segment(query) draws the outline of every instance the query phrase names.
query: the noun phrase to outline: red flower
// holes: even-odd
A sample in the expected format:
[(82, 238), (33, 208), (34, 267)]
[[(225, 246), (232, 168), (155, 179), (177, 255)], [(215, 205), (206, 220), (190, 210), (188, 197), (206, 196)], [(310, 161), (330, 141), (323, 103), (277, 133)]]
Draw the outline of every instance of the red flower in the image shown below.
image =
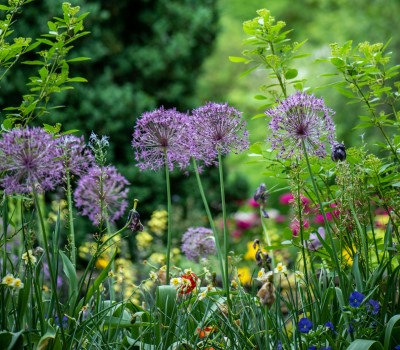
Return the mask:
[(198, 277), (192, 272), (188, 273), (184, 273), (181, 277), (181, 284), (178, 290), (180, 295), (184, 294), (188, 294), (192, 292), (196, 287), (197, 285)]

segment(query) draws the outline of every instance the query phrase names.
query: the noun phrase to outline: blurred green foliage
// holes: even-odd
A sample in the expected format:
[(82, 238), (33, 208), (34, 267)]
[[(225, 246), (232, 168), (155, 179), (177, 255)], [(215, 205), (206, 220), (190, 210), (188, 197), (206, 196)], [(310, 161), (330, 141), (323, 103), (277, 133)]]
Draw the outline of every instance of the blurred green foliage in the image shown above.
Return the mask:
[[(216, 0), (193, 1), (189, 0), (154, 1), (142, 0), (125, 0), (116, 2), (75, 0), (72, 5), (81, 7), (81, 11), (90, 13), (85, 20), (85, 29), (91, 34), (73, 43), (75, 57), (91, 57), (89, 61), (75, 63), (71, 69), (71, 76), (85, 77), (89, 82), (75, 85), (75, 89), (61, 92), (52, 98), (52, 106), (62, 105), (66, 108), (52, 109), (50, 114), (43, 115), (34, 122), (40, 125), (62, 123), (63, 130), (78, 129), (87, 139), (92, 130), (99, 135), (109, 135), (111, 148), (108, 153), (108, 161), (114, 163), (132, 184), (131, 197), (139, 198), (141, 211), (149, 212), (155, 209), (156, 204), (164, 203), (164, 174), (146, 172), (140, 173), (134, 165), (134, 153), (131, 147), (131, 140), (135, 119), (145, 112), (163, 105), (167, 108), (175, 107), (182, 111), (197, 107), (193, 93), (203, 60), (212, 52), (218, 24), (218, 14), (216, 8)], [(60, 12), (62, 0), (35, 0), (23, 8), (23, 12), (14, 23), (12, 37), (27, 36), (34, 38), (49, 31), (47, 23)], [(21, 95), (26, 95), (28, 78), (37, 75), (37, 67), (20, 64), (14, 66), (12, 73), (4, 77), (0, 99), (0, 109), (21, 105)], [(182, 201), (190, 192), (191, 185), (182, 186), (186, 177), (181, 174), (174, 174), (173, 180), (176, 199)], [(37, 60), (34, 54), (25, 54), (24, 60)]]
[[(307, 78), (305, 86), (310, 88), (316, 95), (324, 98), (327, 104), (336, 111), (335, 120), (337, 128), (338, 139), (345, 142), (348, 147), (361, 145), (362, 141), (376, 137), (375, 133), (371, 132), (364, 134), (359, 130), (352, 130), (358, 122), (358, 116), (364, 114), (360, 107), (353, 104), (349, 105), (348, 100), (333, 88), (315, 89), (331, 83), (335, 80), (321, 75), (334, 72), (333, 66), (316, 60), (331, 56), (329, 44), (337, 42), (341, 46), (350, 39), (356, 44), (364, 41), (385, 43), (391, 39), (387, 51), (393, 51), (392, 65), (400, 61), (400, 39), (396, 33), (400, 3), (396, 0), (375, 0), (367, 2), (360, 0), (351, 1), (339, 0), (262, 1), (256, 0), (219, 0), (222, 28), (218, 37), (215, 52), (206, 60), (204, 72), (198, 82), (197, 91), (200, 100), (215, 100), (228, 101), (244, 113), (249, 125), (251, 142), (264, 142), (267, 134), (267, 122), (265, 118), (252, 119), (253, 116), (265, 112), (264, 102), (253, 98), (260, 94), (260, 86), (272, 83), (264, 70), (257, 70), (246, 76), (240, 75), (250, 67), (230, 62), (227, 56), (240, 56), (244, 49), (243, 42), (248, 36), (243, 32), (242, 23), (254, 18), (258, 9), (267, 8), (276, 19), (286, 22), (286, 30), (293, 30), (289, 35), (293, 43), (309, 39), (302, 48), (301, 53), (310, 53), (311, 57), (301, 59), (297, 63), (299, 78)], [(247, 175), (253, 188), (266, 179), (256, 160), (254, 164), (243, 164), (254, 159), (242, 154), (240, 161), (233, 157), (229, 163), (232, 172), (241, 172)]]

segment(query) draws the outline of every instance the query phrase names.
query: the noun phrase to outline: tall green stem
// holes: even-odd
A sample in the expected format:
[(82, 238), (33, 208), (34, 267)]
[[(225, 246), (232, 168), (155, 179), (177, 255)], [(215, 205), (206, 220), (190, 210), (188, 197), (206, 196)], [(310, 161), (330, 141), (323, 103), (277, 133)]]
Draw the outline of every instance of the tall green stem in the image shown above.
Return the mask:
[(166, 267), (166, 284), (168, 285), (170, 281), (170, 261), (171, 243), (172, 239), (171, 222), (171, 206), (172, 208), (171, 200), (170, 179), (168, 164), (167, 159), (167, 155), (165, 152), (165, 176), (166, 180), (167, 202), (167, 214), (168, 212), (167, 219), (167, 246)]
[(52, 294), (54, 298), (56, 305), (56, 311), (58, 319), (60, 323), (61, 336), (63, 344), (63, 349), (66, 349), (66, 340), (65, 336), (64, 329), (61, 325), (61, 322), (63, 318), (61, 313), (59, 301), (57, 291), (57, 286), (55, 273), (53, 267), (52, 261), (49, 250), (49, 246), (47, 238), (46, 225), (45, 225), (39, 201), (38, 195), (34, 187), (32, 185), (36, 209), (37, 209), (43, 238), (45, 252), (48, 264), (50, 275), (52, 290)]
[(338, 272), (340, 286), (343, 285), (342, 281), (342, 277), (340, 273), (340, 265), (337, 254), (332, 234), (329, 223), (326, 216), (319, 193), (313, 174), (310, 164), (307, 152), (305, 145), (304, 140), (302, 140), (302, 146), (310, 176), (320, 209), (321, 214), (322, 214), (326, 230), (326, 232), (330, 242), (332, 251), (331, 257), (332, 257), (335, 263), (336, 268)]
[(224, 250), (225, 266), (224, 265), (225, 270), (224, 272), (225, 286), (228, 306), (228, 311), (229, 313), (230, 303), (229, 278), (229, 271), (228, 248), (228, 244), (229, 242), (227, 230), (227, 223), (226, 206), (225, 199), (224, 182), (223, 173), (222, 158), (220, 150), (218, 148), (218, 158), (219, 178), (220, 182), (221, 200), (222, 211), (223, 221), (223, 239), (224, 247), (223, 252)]
[(71, 183), (70, 178), (70, 174), (69, 169), (66, 169), (66, 173), (67, 191), (66, 190), (67, 197), (68, 209), (69, 231), (69, 243), (71, 248), (71, 252), (70, 256), (73, 266), (76, 266), (76, 249), (75, 236), (73, 220), (72, 196)]
[(225, 286), (226, 282), (224, 276), (225, 272), (222, 251), (220, 245), (218, 234), (208, 203), (201, 180), (196, 160), (192, 158), (193, 165), (199, 189), (203, 202), (210, 226), (213, 232), (215, 241), (220, 268), (222, 277), (223, 287), (226, 290)]

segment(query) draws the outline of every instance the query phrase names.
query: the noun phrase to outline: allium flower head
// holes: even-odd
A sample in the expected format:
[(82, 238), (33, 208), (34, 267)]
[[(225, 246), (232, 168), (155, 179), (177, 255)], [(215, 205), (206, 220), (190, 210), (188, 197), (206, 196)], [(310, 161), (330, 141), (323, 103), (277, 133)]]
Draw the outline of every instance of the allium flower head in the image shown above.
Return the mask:
[(81, 138), (71, 135), (63, 135), (56, 139), (58, 145), (61, 151), (61, 157), (64, 166), (64, 170), (68, 169), (70, 173), (79, 176), (83, 175), (94, 163), (94, 157), (92, 153), (86, 147), (83, 136)]
[(211, 102), (203, 106), (193, 110), (191, 120), (191, 135), (193, 139), (195, 147), (192, 151), (194, 157), (199, 160), (203, 161), (207, 166), (215, 163), (219, 150), (222, 155), (231, 153), (229, 152), (240, 153), (249, 147), (248, 132), (246, 129), (246, 122), (242, 119), (242, 113), (227, 104), (219, 104)]
[(279, 157), (284, 159), (294, 157), (300, 158), (302, 154), (302, 142), (304, 142), (308, 155), (315, 155), (321, 158), (326, 157), (326, 151), (324, 141), (328, 141), (331, 145), (335, 140), (335, 127), (331, 117), (334, 113), (331, 109), (327, 108), (322, 100), (305, 93), (298, 92), (284, 100), (277, 106), (266, 111), (266, 115), (271, 118), (269, 125), (272, 134), (267, 138), (271, 145), (272, 149), (279, 150)]
[(46, 190), (51, 190), (62, 181), (62, 164), (59, 159), (60, 155), (59, 149), (56, 146), (56, 142), (50, 134), (40, 128), (22, 128), (3, 133), (0, 139), (0, 172), (4, 172), (4, 175), (0, 182), (6, 194), (19, 193), (31, 193), (34, 189), (39, 192)]
[(312, 329), (313, 325), (313, 323), (307, 318), (301, 318), (298, 323), (298, 327), (300, 332), (303, 333), (307, 333)]
[[(128, 189), (125, 187), (130, 183), (117, 170), (114, 166), (100, 167), (96, 166), (89, 169), (88, 173), (80, 178), (78, 182), (77, 187), (74, 194), (76, 205), (81, 211), (81, 215), (88, 216), (91, 221), (97, 226), (102, 220), (107, 219), (111, 222), (113, 222), (121, 217), (128, 205), (127, 199)], [(103, 206), (104, 212), (101, 211)]]
[(212, 230), (204, 227), (197, 227), (195, 228), (189, 228), (184, 234), (182, 238), (182, 246), (181, 248), (187, 259), (197, 262), (199, 262), (201, 258), (205, 258), (211, 255), (216, 253), (216, 247), (214, 238)]
[(361, 293), (357, 291), (353, 291), (355, 292), (352, 292), (349, 298), (349, 305), (353, 307), (359, 307), (363, 301), (365, 296)]
[(162, 168), (167, 162), (169, 170), (173, 170), (175, 164), (182, 169), (188, 165), (190, 160), (190, 152), (188, 128), (189, 116), (176, 111), (176, 109), (165, 109), (162, 107), (151, 112), (146, 112), (137, 120), (133, 136), (132, 145), (135, 151), (135, 159), (139, 162), (138, 165), (141, 170), (149, 169), (156, 170)]

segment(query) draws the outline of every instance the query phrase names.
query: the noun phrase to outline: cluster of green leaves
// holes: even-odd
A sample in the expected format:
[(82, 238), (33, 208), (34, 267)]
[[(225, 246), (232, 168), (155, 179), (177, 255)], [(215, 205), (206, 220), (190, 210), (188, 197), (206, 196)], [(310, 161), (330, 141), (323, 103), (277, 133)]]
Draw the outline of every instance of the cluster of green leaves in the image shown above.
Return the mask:
[(399, 115), (400, 83), (397, 79), (400, 72), (400, 65), (389, 66), (392, 52), (385, 52), (389, 43), (386, 44), (378, 43), (371, 44), (367, 42), (360, 43), (354, 47), (352, 41), (349, 41), (342, 46), (335, 44), (331, 45), (332, 56), (327, 60), (336, 67), (337, 72), (333, 75), (340, 75), (341, 79), (332, 84), (337, 90), (355, 103), (360, 101), (368, 113), (368, 115), (359, 116), (361, 122), (355, 127), (358, 129), (364, 129), (372, 126), (378, 128), (385, 140), (385, 143), (379, 142), (380, 146), (390, 151), (395, 159), (399, 161), (397, 151), (400, 146), (400, 137), (397, 135), (390, 139), (387, 135), (386, 128), (391, 128), (395, 130), (399, 128)]
[(291, 43), (288, 35), (292, 30), (282, 31), (286, 25), (283, 21), (276, 21), (268, 9), (262, 9), (257, 11), (259, 16), (249, 21), (244, 22), (243, 27), (244, 32), (251, 36), (245, 40), (244, 45), (252, 46), (254, 48), (242, 51), (243, 57), (229, 57), (232, 62), (242, 62), (246, 64), (252, 64), (252, 67), (243, 74), (247, 74), (256, 69), (261, 68), (270, 72), (267, 77), (274, 81), (270, 84), (261, 86), (260, 90), (264, 92), (268, 95), (257, 95), (255, 99), (267, 100), (266, 106), (274, 104), (278, 100), (287, 97), (288, 93), (287, 88), (292, 85), (296, 90), (302, 90), (305, 79), (296, 79), (298, 76), (298, 70), (292, 66), (293, 60), (308, 56), (308, 54), (300, 54), (298, 51), (306, 41)]
[(48, 34), (42, 34), (41, 38), (37, 38), (35, 43), (28, 48), (31, 50), (42, 45), (46, 46), (46, 48), (36, 52), (38, 59), (34, 60), (24, 61), (24, 64), (39, 66), (38, 75), (29, 78), (29, 83), (26, 85), (30, 87), (30, 93), (24, 95), (21, 104), (17, 107), (8, 107), (4, 109), (9, 112), (6, 116), (2, 126), (6, 129), (10, 129), (15, 125), (28, 125), (35, 119), (41, 117), (46, 113), (50, 113), (48, 105), (51, 95), (69, 89), (73, 89), (70, 83), (86, 82), (86, 78), (69, 76), (69, 64), (73, 62), (77, 62), (89, 59), (85, 57), (77, 57), (68, 59), (71, 49), (73, 48), (72, 43), (79, 38), (90, 33), (83, 30), (83, 20), (89, 13), (79, 14), (80, 9), (78, 6), (74, 7), (69, 3), (62, 3), (63, 18), (56, 17), (53, 21), (48, 21)]

